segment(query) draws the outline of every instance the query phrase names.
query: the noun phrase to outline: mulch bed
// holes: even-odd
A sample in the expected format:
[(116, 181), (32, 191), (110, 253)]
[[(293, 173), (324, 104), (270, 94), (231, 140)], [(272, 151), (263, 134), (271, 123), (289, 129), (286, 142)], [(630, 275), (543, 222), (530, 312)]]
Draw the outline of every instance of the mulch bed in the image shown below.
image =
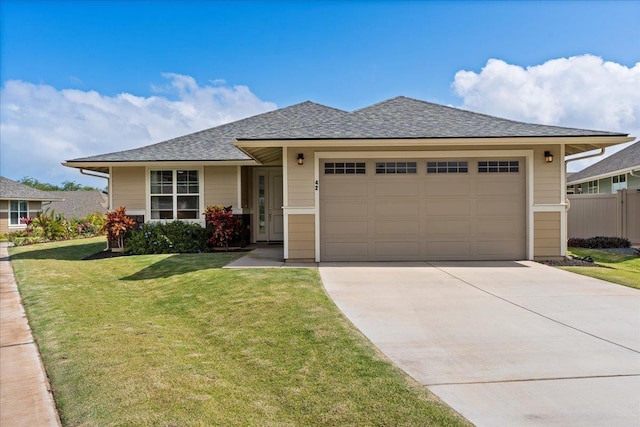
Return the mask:
[(590, 267), (609, 268), (598, 264), (592, 261), (591, 262), (584, 260), (567, 257), (566, 258), (553, 260), (542, 260), (538, 261), (539, 263), (551, 266), (571, 266), (586, 267)]
[[(125, 256), (132, 256), (132, 253), (122, 252), (112, 252), (109, 250), (104, 250), (87, 256), (81, 259), (84, 260), (95, 260), (111, 258)], [(252, 248), (240, 247), (231, 247), (227, 248), (213, 248), (211, 252), (220, 252), (224, 253), (233, 252), (248, 252), (252, 250)]]

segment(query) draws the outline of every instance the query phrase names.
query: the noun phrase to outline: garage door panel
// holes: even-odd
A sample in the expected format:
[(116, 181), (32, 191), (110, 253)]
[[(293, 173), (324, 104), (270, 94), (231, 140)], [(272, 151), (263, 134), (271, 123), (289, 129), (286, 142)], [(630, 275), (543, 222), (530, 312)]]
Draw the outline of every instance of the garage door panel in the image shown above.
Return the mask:
[(406, 220), (402, 221), (394, 220), (376, 220), (374, 224), (375, 238), (387, 236), (418, 236), (420, 233), (420, 220)]
[(462, 219), (435, 219), (425, 220), (426, 237), (441, 237), (448, 236), (463, 237), (471, 234), (471, 220), (467, 218)]
[(523, 236), (525, 232), (522, 221), (518, 218), (503, 218), (477, 219), (477, 234), (484, 237), (499, 236)]
[(427, 252), (429, 259), (436, 260), (469, 259), (472, 255), (471, 248), (471, 244), (469, 241), (459, 240), (435, 240), (428, 241), (426, 245)]
[(428, 199), (426, 205), (426, 216), (447, 216), (456, 215), (465, 216), (471, 214), (471, 200), (454, 198), (440, 199), (432, 198), (434, 199)]
[(495, 198), (478, 199), (476, 203), (477, 207), (476, 211), (478, 216), (489, 216), (493, 217), (498, 216), (513, 216), (522, 217), (525, 212), (524, 199), (508, 199), (493, 197)]
[(366, 199), (361, 201), (351, 200), (333, 200), (332, 203), (326, 205), (322, 213), (329, 219), (338, 217), (343, 218), (366, 218), (368, 215), (368, 204)]
[(420, 258), (420, 243), (417, 241), (398, 241), (394, 242), (376, 241), (374, 244), (374, 253), (376, 257), (386, 259), (398, 259), (415, 260)]
[(473, 183), (469, 181), (467, 177), (455, 179), (431, 179), (427, 177), (422, 187), (421, 195), (425, 197), (451, 196), (462, 197), (469, 197), (472, 192), (472, 187)]
[(388, 217), (411, 218), (418, 218), (420, 215), (420, 201), (417, 199), (376, 199), (374, 202), (374, 212), (377, 217)]
[(418, 181), (409, 181), (402, 179), (393, 179), (399, 177), (392, 177), (388, 182), (374, 182), (374, 195), (377, 197), (392, 197), (396, 198), (405, 197), (419, 197), (420, 186)]
[(326, 260), (364, 260), (368, 259), (368, 242), (364, 241), (353, 241), (351, 242), (325, 242), (324, 247), (325, 251), (323, 255)]
[(367, 195), (369, 182), (365, 180), (349, 181), (335, 179), (340, 175), (333, 175), (331, 180), (323, 181), (323, 186), (326, 193), (334, 195), (333, 197), (340, 198), (345, 198), (362, 197)]
[(330, 238), (334, 237), (343, 238), (341, 237), (360, 238), (366, 239), (368, 236), (368, 222), (359, 220), (336, 220), (332, 221), (326, 221), (324, 224), (324, 232), (325, 236)]
[(495, 196), (503, 198), (506, 196), (512, 196), (516, 197), (524, 195), (524, 180), (518, 177), (520, 182), (514, 182), (514, 180), (502, 180), (498, 181), (494, 180), (488, 182), (481, 180), (476, 181), (477, 189), (476, 194), (481, 197), (490, 197)]
[(514, 259), (514, 255), (516, 258), (524, 258), (525, 255), (522, 247), (521, 240), (517, 239), (510, 239), (508, 240), (479, 240), (477, 243), (477, 253), (481, 256), (483, 256), (487, 259)]

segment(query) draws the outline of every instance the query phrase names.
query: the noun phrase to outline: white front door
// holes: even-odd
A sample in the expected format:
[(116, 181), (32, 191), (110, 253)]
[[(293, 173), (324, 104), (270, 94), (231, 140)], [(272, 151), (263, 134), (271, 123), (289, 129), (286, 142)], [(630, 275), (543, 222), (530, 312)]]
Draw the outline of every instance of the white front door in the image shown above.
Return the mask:
[(282, 241), (284, 238), (283, 215), (283, 175), (281, 169), (256, 169), (254, 176), (254, 184), (256, 199), (256, 218), (255, 222), (256, 238), (257, 241)]

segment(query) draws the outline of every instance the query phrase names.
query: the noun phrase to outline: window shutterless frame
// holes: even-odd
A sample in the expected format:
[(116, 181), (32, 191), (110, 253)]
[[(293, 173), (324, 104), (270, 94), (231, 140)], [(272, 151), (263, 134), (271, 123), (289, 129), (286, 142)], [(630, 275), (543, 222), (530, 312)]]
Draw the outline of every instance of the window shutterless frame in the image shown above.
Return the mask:
[(201, 220), (200, 215), (200, 202), (201, 172), (198, 170), (180, 169), (173, 169), (169, 170), (149, 170), (150, 212), (150, 220)]

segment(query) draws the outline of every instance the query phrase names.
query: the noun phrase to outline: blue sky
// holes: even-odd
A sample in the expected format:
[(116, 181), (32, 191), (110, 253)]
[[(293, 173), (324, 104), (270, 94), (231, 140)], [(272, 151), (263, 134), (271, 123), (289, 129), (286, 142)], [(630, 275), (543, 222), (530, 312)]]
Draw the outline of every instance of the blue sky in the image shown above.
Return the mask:
[[(89, 182), (77, 172), (58, 165), (68, 158), (113, 151), (155, 142), (245, 115), (309, 100), (351, 111), (394, 96), (401, 95), (528, 121), (551, 121), (555, 124), (638, 133), (640, 120), (633, 106), (637, 98), (630, 99), (632, 119), (608, 123), (588, 120), (589, 113), (530, 114), (531, 105), (510, 108), (508, 97), (495, 99), (495, 84), (507, 91), (521, 68), (530, 77), (530, 67), (546, 67), (531, 79), (542, 86), (540, 74), (567, 75), (566, 68), (546, 64), (550, 61), (591, 55), (602, 60), (599, 64), (569, 63), (576, 75), (600, 75), (587, 67), (607, 70), (608, 76), (575, 89), (580, 103), (579, 93), (605, 91), (621, 82), (616, 93), (625, 94), (635, 87), (640, 58), (640, 1), (606, 2), (417, 2), (271, 2), (141, 1), (137, 2), (25, 1), (0, 1), (0, 75), (2, 82), (2, 174), (14, 179), (29, 175), (41, 180)], [(81, 109), (92, 95), (98, 104), (113, 102), (123, 93), (136, 97), (140, 115), (134, 125), (114, 116), (114, 108), (92, 106), (91, 113)], [(24, 158), (28, 151), (10, 149), (26, 142), (50, 153), (50, 163), (33, 169)], [(163, 110), (148, 120), (150, 129), (140, 131), (141, 122), (151, 114), (140, 103), (162, 97)], [(211, 122), (185, 114), (184, 103), (206, 110), (199, 101), (209, 106)], [(461, 70), (479, 76), (471, 86), (462, 87)], [(74, 103), (59, 108), (58, 96)], [(521, 102), (527, 91), (513, 93)], [(597, 119), (603, 111), (590, 110)], [(109, 129), (109, 119), (120, 131)], [(488, 67), (491, 58), (501, 62)], [(202, 97), (214, 97), (213, 104)], [(246, 89), (239, 97), (238, 87)], [(160, 118), (172, 118), (160, 124)]]

